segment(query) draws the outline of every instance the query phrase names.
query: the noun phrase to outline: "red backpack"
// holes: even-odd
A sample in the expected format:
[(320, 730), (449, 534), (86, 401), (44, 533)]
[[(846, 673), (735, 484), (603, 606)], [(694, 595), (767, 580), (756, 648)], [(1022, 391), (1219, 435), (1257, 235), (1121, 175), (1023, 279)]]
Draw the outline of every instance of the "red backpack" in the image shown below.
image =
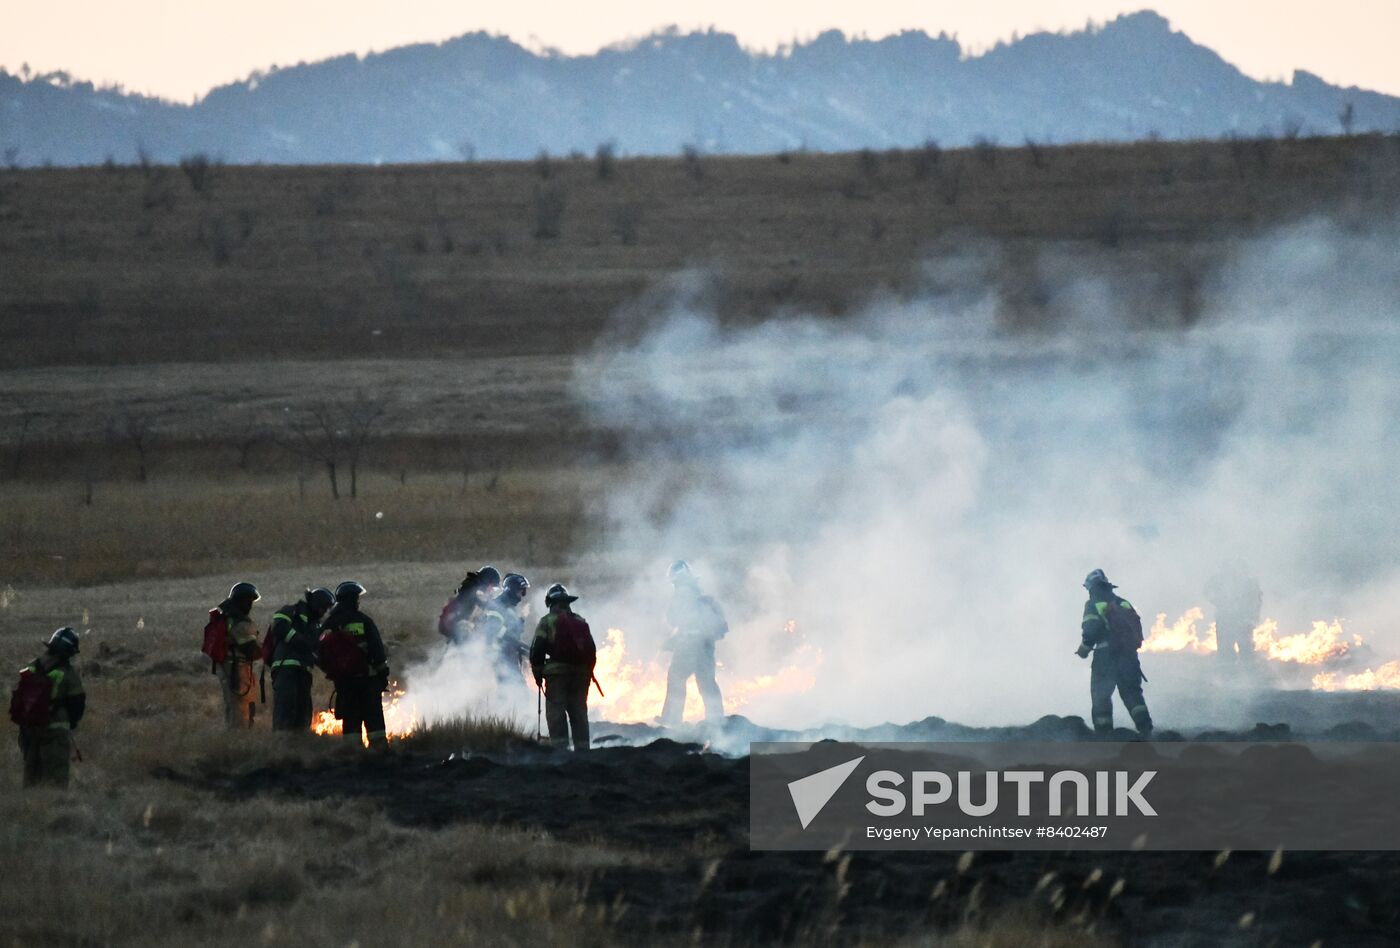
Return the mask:
[(1113, 646), (1136, 651), (1141, 648), (1144, 641), (1141, 619), (1133, 608), (1115, 597), (1109, 597), (1105, 610), (1105, 619), (1109, 632), (1109, 642)]
[(51, 713), (52, 682), (46, 675), (31, 668), (25, 668), (20, 672), (19, 681), (12, 693), (9, 711), (11, 720), (20, 727), (29, 728), (42, 728), (48, 725)]
[(319, 641), (319, 664), (327, 677), (334, 681), (363, 676), (369, 672), (368, 660), (357, 639), (344, 629), (328, 629), (321, 634)]
[(226, 661), (228, 654), (228, 638), (229, 626), (227, 617), (220, 609), (210, 609), (209, 618), (203, 632), (202, 652), (211, 659), (211, 673), (216, 672), (216, 666)]
[(580, 666), (591, 669), (596, 662), (596, 646), (587, 623), (583, 618), (571, 612), (561, 612), (555, 618), (553, 642), (548, 650), (551, 659), (567, 664)]

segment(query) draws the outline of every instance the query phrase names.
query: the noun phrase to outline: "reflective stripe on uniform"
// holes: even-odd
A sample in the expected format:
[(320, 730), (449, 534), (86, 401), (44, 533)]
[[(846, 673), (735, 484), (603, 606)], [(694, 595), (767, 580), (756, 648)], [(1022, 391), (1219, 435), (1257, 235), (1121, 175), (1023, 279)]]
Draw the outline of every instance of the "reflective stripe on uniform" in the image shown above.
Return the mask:
[(283, 667), (295, 667), (299, 668), (304, 667), (303, 663), (296, 659), (289, 658), (274, 662), (271, 667), (275, 669)]
[(346, 632), (355, 636), (365, 636), (365, 627), (364, 623), (357, 623), (348, 623), (343, 627)]
[[(45, 673), (52, 683), (50, 701), (51, 707), (50, 716), (52, 717), (59, 700), (59, 693), (64, 681), (65, 673), (62, 668), (56, 667)], [(49, 720), (48, 729), (57, 730), (71, 730), (71, 724), (66, 718), (66, 708), (64, 720)]]

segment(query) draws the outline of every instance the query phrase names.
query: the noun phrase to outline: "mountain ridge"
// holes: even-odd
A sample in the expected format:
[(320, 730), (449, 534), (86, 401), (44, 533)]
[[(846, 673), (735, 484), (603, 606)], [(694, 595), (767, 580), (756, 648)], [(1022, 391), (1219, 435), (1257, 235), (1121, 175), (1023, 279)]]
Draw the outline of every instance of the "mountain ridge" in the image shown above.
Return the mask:
[[(1142, 10), (1078, 32), (1029, 34), (970, 57), (954, 37), (910, 30), (873, 40), (830, 31), (773, 52), (746, 51), (731, 33), (668, 30), (581, 56), (533, 52), (506, 37), (474, 32), (445, 40), (258, 71), (186, 105), (94, 86), (59, 73), (22, 79), (0, 69), (0, 146), (13, 164), (92, 164), (142, 153), (162, 162), (201, 152), (236, 163), (368, 163), (530, 158), (540, 152), (590, 151), (609, 141), (624, 155), (673, 154), (686, 146), (713, 153), (758, 153), (807, 148), (827, 151), (914, 146), (930, 138), (950, 147), (982, 140), (1059, 142), (1392, 130), (1400, 128), (1400, 97), (1332, 85), (1301, 69), (1287, 83), (1254, 80), (1153, 12)], [(1350, 106), (1351, 123), (1345, 130), (1339, 116)]]

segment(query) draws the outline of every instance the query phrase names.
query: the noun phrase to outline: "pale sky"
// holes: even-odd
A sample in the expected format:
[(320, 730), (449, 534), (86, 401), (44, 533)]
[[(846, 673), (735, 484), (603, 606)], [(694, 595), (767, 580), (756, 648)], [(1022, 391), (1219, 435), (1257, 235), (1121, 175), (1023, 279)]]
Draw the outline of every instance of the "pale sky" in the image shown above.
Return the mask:
[(1079, 27), (1149, 6), (1192, 37), (1259, 79), (1288, 78), (1294, 68), (1305, 68), (1332, 82), (1400, 94), (1400, 0), (1140, 0), (1136, 3), (1113, 0), (789, 0), (499, 0), (490, 3), (463, 0), (0, 0), (0, 65), (16, 73), (23, 62), (37, 71), (64, 69), (78, 77), (184, 101), (258, 69), (320, 59), (342, 53), (381, 50), (411, 42), (438, 41), (475, 30), (506, 34), (530, 48), (551, 47), (570, 53), (588, 52), (674, 24), (684, 29), (714, 27), (736, 34), (746, 47), (770, 49), (833, 28), (877, 38), (907, 28), (949, 32), (974, 52), (1018, 33)]

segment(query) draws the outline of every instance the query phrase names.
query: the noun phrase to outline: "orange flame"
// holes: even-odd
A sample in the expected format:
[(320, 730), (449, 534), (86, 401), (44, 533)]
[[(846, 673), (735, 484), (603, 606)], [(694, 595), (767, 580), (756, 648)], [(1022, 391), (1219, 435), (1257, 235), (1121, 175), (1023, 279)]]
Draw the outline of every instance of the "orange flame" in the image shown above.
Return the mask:
[(1400, 661), (1391, 661), (1373, 669), (1367, 669), (1359, 673), (1343, 675), (1338, 681), (1338, 674), (1334, 672), (1319, 673), (1312, 680), (1312, 689), (1331, 692), (1340, 690), (1351, 691), (1400, 690)]
[[(391, 742), (409, 737), (420, 728), (422, 723), (417, 711), (416, 704), (406, 700), (406, 691), (395, 682), (391, 682), (388, 699), (384, 703), (384, 710), (387, 740)], [(331, 710), (318, 712), (312, 723), (312, 732), (319, 736), (340, 736), (343, 732), (342, 721), (336, 718)], [(362, 730), (362, 741), (365, 746), (369, 746), (368, 738)]]
[[(629, 658), (625, 631), (611, 627), (599, 648), (595, 673), (607, 694), (602, 697), (594, 696), (589, 703), (599, 717), (619, 724), (653, 721), (660, 713), (667, 691), (667, 668), (657, 659), (643, 660)], [(773, 674), (730, 680), (720, 665), (720, 681), (725, 713), (736, 713), (758, 695), (801, 693), (816, 686), (816, 672), (824, 659), (821, 650), (805, 642), (795, 650), (790, 663)], [(693, 721), (703, 717), (703, 704), (695, 687), (688, 682), (683, 712), (683, 719)], [(783, 629), (789, 636), (796, 633), (796, 620), (790, 620)]]
[(1154, 624), (1143, 642), (1142, 652), (1176, 652), (1183, 651), (1199, 654), (1215, 653), (1218, 649), (1215, 623), (1210, 624), (1203, 635), (1199, 633), (1197, 624), (1203, 620), (1203, 611), (1198, 607), (1192, 607), (1168, 628), (1166, 624), (1166, 613), (1158, 613)]
[(1269, 660), (1302, 664), (1319, 664), (1345, 655), (1354, 645), (1358, 646), (1362, 644), (1361, 636), (1352, 636), (1352, 643), (1347, 641), (1340, 620), (1335, 619), (1330, 622), (1314, 621), (1310, 631), (1281, 637), (1277, 637), (1278, 625), (1275, 620), (1266, 620), (1253, 630), (1252, 637), (1255, 652), (1264, 654)]

